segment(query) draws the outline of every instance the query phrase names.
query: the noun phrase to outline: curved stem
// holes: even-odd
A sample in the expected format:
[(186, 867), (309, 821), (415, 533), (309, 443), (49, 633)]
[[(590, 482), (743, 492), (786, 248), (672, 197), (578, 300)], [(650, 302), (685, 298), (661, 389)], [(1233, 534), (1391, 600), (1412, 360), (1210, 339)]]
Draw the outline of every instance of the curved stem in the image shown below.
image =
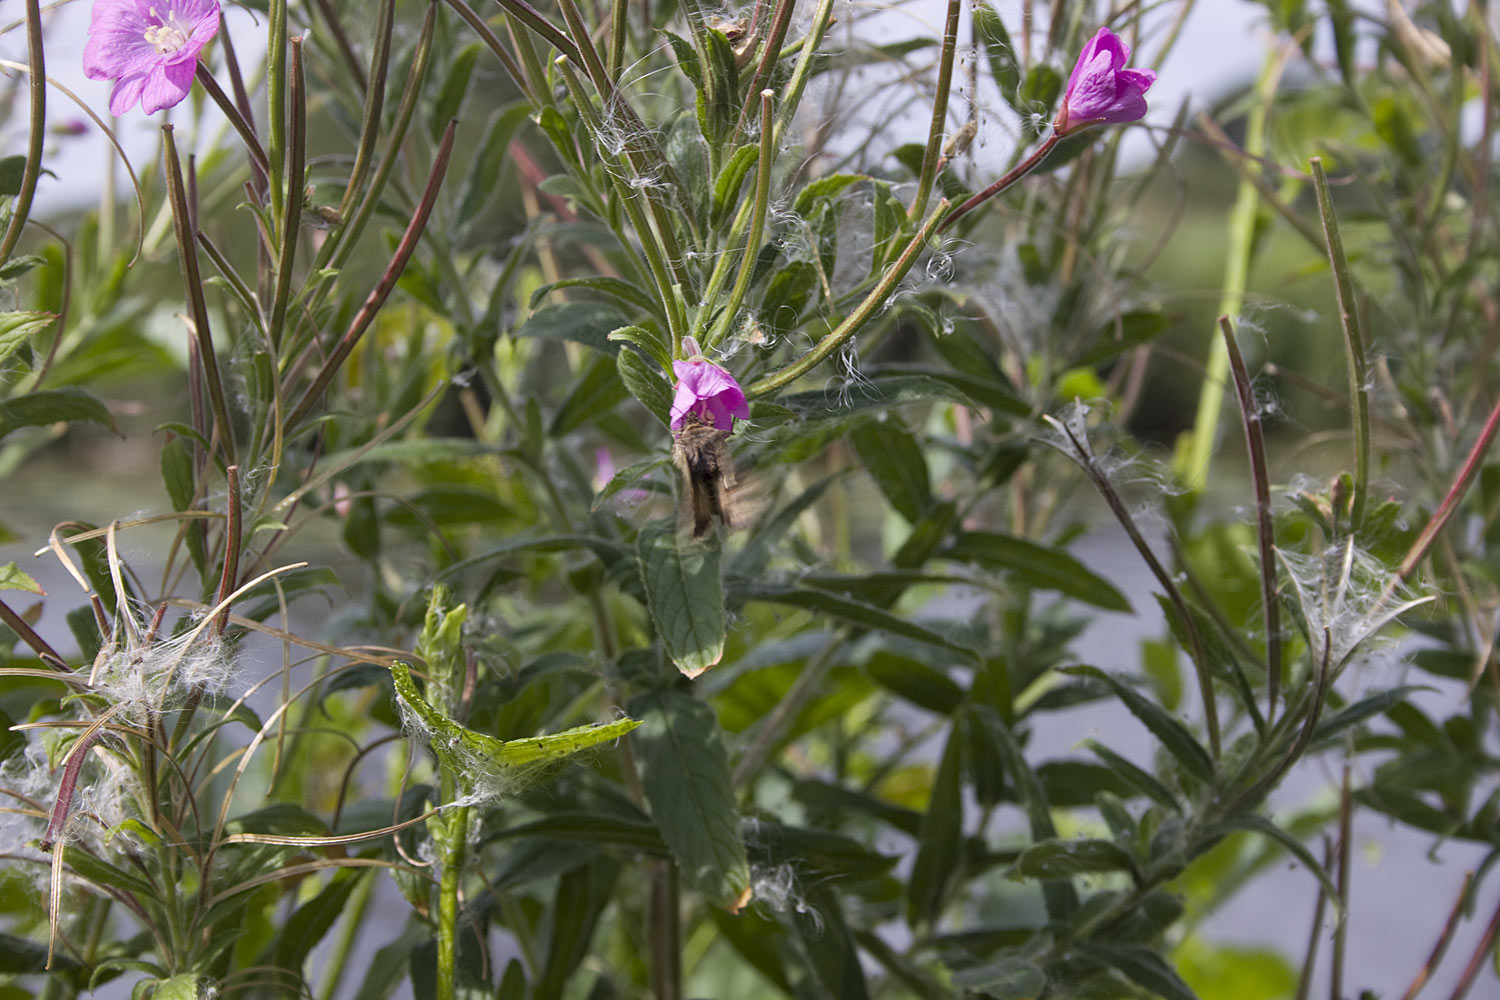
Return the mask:
[(948, 229), (960, 218), (1014, 184), (1033, 170), (1055, 147), (1062, 137), (1054, 132), (1033, 153), (998, 180), (961, 203), (944, 221), (938, 232), (940, 234)]
[[(773, 92), (766, 90), (761, 92), (761, 130), (756, 192), (749, 232), (736, 281), (713, 330), (707, 337), (703, 347), (708, 348), (724, 339), (747, 293), (759, 256), (767, 213), (774, 156), (772, 108)], [(707, 303), (708, 308), (712, 308), (712, 303)]]
[(942, 49), (928, 137), (919, 174), (917, 192), (908, 211), (908, 220), (915, 221), (925, 211), (936, 177), (947, 117), (948, 103), (954, 64), (959, 18), (962, 5), (960, 0), (949, 0)]
[(39, 0), (27, 0), (26, 21), (30, 69), (28, 86), (30, 103), (28, 147), (20, 188), (12, 208), (12, 214), (3, 237), (0, 241), (0, 263), (7, 261), (19, 240), (28, 217), (40, 174), (45, 132), (45, 92), (46, 82)]
[(948, 200), (942, 199), (900, 256), (887, 270), (882, 278), (850, 316), (824, 337), (809, 351), (793, 363), (756, 382), (745, 390), (746, 399), (758, 398), (782, 388), (812, 369), (835, 352), (881, 310), (886, 306), (896, 287), (910, 269), (929, 239), (939, 230), (939, 224), (949, 209)]

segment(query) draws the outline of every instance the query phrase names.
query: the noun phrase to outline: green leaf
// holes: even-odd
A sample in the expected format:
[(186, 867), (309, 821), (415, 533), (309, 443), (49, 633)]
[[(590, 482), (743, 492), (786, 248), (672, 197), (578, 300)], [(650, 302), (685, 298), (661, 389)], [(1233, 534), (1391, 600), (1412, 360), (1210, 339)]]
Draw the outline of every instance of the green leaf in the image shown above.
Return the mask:
[(268, 950), (267, 961), (279, 967), (300, 973), (308, 955), (343, 913), (344, 907), (362, 872), (358, 869), (346, 869), (336, 873), (329, 883), (311, 899), (300, 905), (282, 925), (276, 939)]
[(592, 275), (583, 277), (564, 279), (541, 286), (532, 293), (529, 306), (534, 309), (552, 291), (573, 288), (585, 288), (610, 297), (649, 313), (660, 321), (665, 321), (660, 302), (637, 285), (615, 277)]
[(44, 329), (56, 319), (56, 315), (48, 312), (32, 311), (0, 312), (0, 366), (4, 365), (7, 359), (28, 345), (30, 337)]
[(622, 350), (616, 358), (617, 372), (621, 382), (631, 395), (641, 402), (644, 407), (664, 425), (669, 423), (673, 391), (671, 385), (660, 375), (661, 369), (654, 369), (634, 350)]
[(962, 689), (945, 672), (914, 657), (904, 656), (888, 650), (879, 650), (871, 655), (864, 668), (871, 679), (884, 688), (922, 708), (940, 715), (949, 715), (956, 711), (963, 699)]
[(964, 989), (977, 991), (994, 1000), (1034, 1000), (1042, 995), (1048, 984), (1047, 977), (1039, 967), (1021, 958), (1007, 956), (985, 965), (955, 970), (952, 977), (953, 985)]
[(1414, 692), (1436, 690), (1432, 687), (1421, 685), (1403, 685), (1398, 687), (1369, 696), (1320, 721), (1315, 728), (1310, 745), (1316, 746), (1346, 729), (1386, 711), (1404, 702)]
[[(0, 158), (0, 197), (15, 196), (20, 193), (27, 159), (24, 155), (18, 154)], [(56, 177), (52, 170), (42, 167), (40, 173)]]
[(716, 228), (727, 221), (731, 211), (739, 201), (739, 193), (745, 178), (760, 159), (758, 143), (740, 146), (728, 159), (715, 180), (711, 213), (711, 222)]
[[(148, 982), (150, 1000), (207, 1000), (219, 994), (217, 986), (211, 978), (193, 973), (185, 973), (153, 983)], [(142, 984), (137, 984), (136, 989), (140, 989)]]
[(760, 303), (760, 316), (768, 328), (776, 334), (782, 334), (793, 328), (819, 284), (818, 269), (809, 261), (799, 260), (789, 262), (773, 274)]
[(1068, 596), (1106, 610), (1128, 613), (1132, 610), (1128, 601), (1114, 586), (1089, 570), (1075, 558), (1061, 551), (1012, 536), (988, 532), (967, 532), (961, 536), (943, 553), (944, 557), (1009, 572), (1020, 582), (1035, 588), (1056, 590)]
[(1106, 684), (1125, 705), (1157, 738), (1186, 771), (1205, 782), (1213, 783), (1215, 774), (1215, 766), (1209, 754), (1184, 725), (1159, 705), (1113, 676), (1093, 667), (1078, 666), (1062, 669), (1063, 673), (1095, 679)]
[(1257, 833), (1274, 841), (1295, 857), (1320, 883), (1325, 894), (1332, 900), (1338, 900), (1340, 896), (1329, 873), (1306, 846), (1293, 834), (1262, 815), (1247, 812), (1235, 816), (1218, 825), (1215, 830), (1206, 831), (1206, 835), (1242, 830)]
[(959, 881), (963, 850), (963, 820), (962, 763), (964, 724), (963, 719), (955, 719), (949, 727), (948, 739), (932, 785), (931, 796), (920, 827), (917, 850), (909, 882), (906, 913), (908, 922), (913, 928), (934, 926), (942, 914), (950, 895)]
[[(912, 380), (912, 386), (922, 385), (922, 379), (927, 383), (940, 383), (939, 391), (928, 393), (928, 398), (941, 397), (961, 405), (988, 407), (999, 412), (1024, 417), (1030, 417), (1032, 406), (1019, 396), (1003, 375), (968, 371), (957, 371), (934, 366), (911, 363), (877, 365), (866, 367), (864, 374), (883, 390), (886, 385), (902, 378)], [(948, 338), (938, 338), (939, 343)]]
[(1092, 339), (1092, 346), (1071, 361), (1075, 366), (1091, 367), (1104, 363), (1128, 350), (1154, 341), (1172, 327), (1177, 318), (1160, 312), (1139, 310), (1125, 313), (1101, 325)]
[(444, 765), (470, 775), (477, 757), (501, 770), (519, 766), (557, 761), (581, 750), (617, 739), (641, 725), (637, 720), (627, 718), (591, 726), (582, 726), (554, 734), (501, 741), (464, 727), (436, 710), (417, 690), (407, 664), (397, 661), (390, 668), (396, 693), (430, 731), (432, 748)]
[(498, 183), (501, 170), (508, 158), (508, 150), (517, 130), (527, 119), (531, 109), (529, 103), (519, 102), (503, 109), (492, 119), (480, 148), (474, 156), (462, 189), (456, 218), (464, 225), (473, 225), (493, 196)]
[(1155, 777), (1109, 748), (1093, 740), (1088, 740), (1085, 745), (1098, 756), (1110, 770), (1139, 793), (1176, 812), (1181, 812), (1182, 808), (1173, 793)]
[[(41, 974), (46, 972), (48, 950), (46, 945), (6, 933), (0, 933), (0, 975), (18, 975)], [(60, 949), (53, 959), (51, 973), (78, 968), (78, 963)]]
[(628, 326), (611, 331), (608, 337), (609, 341), (630, 343), (635, 345), (648, 357), (656, 361), (663, 372), (672, 372), (672, 361), (670, 349), (666, 341), (657, 330), (637, 326)]
[(20, 428), (30, 426), (45, 426), (60, 422), (90, 422), (104, 425), (114, 432), (118, 431), (107, 409), (97, 398), (81, 389), (70, 387), (52, 390), (43, 390), (0, 402), (0, 439)]
[(1020, 90), (1021, 72), (1014, 48), (1003, 21), (993, 7), (988, 2), (978, 2), (973, 7), (973, 26), (976, 34), (982, 42), (993, 79), (1003, 97), (1008, 101)]
[(869, 180), (868, 175), (858, 174), (835, 174), (820, 178), (809, 183), (800, 190), (794, 202), (793, 210), (799, 215), (807, 216), (818, 199), (835, 199), (852, 185)]
[(172, 435), (163, 445), (160, 458), (160, 468), (164, 486), (175, 511), (185, 511), (192, 505), (196, 487), (192, 454), (184, 440)]
[(692, 679), (719, 662), (723, 654), (725, 638), (724, 602), (718, 541), (711, 536), (693, 541), (681, 539), (675, 531), (654, 527), (642, 530), (638, 542), (641, 576), (646, 592), (648, 607), (667, 654), (684, 675)]
[(1109, 945), (1089, 942), (1081, 946), (1086, 954), (1116, 969), (1133, 982), (1165, 1000), (1198, 1000), (1196, 995), (1158, 953), (1145, 947)]
[(1068, 840), (1060, 839), (1049, 839), (1028, 846), (1012, 866), (1012, 871), (1018, 876), (1035, 879), (1065, 879), (1080, 875), (1119, 871), (1134, 871), (1134, 865), (1128, 853), (1111, 841), (1095, 839)]
[(156, 899), (159, 895), (158, 890), (141, 876), (121, 869), (76, 846), (69, 845), (62, 847), (64, 864), (82, 878), (99, 886), (117, 890), (144, 900)]
[(641, 779), (655, 822), (686, 880), (716, 906), (733, 906), (742, 903), (751, 881), (745, 845), (740, 834), (740, 815), (721, 730), (711, 708), (698, 699), (680, 691), (657, 691), (632, 699), (629, 709), (642, 720), (631, 742), (641, 769)]
[(13, 561), (6, 564), (0, 565), (0, 590), (18, 590), (46, 597), (46, 591), (31, 577), (19, 568), (18, 564)]
[(621, 348), (609, 338), (611, 332), (627, 326), (628, 320), (615, 306), (597, 302), (569, 302), (545, 307), (536, 311), (515, 331), (514, 336), (571, 340), (583, 344), (603, 353), (613, 355)]
[(435, 100), (430, 125), (431, 140), (435, 143), (439, 141), (450, 120), (458, 117), (480, 49), (480, 44), (476, 42), (464, 47), (454, 56)]
[[(556, 439), (611, 411), (628, 396), (628, 389), (617, 373), (618, 358), (588, 356), (581, 373), (575, 373), (568, 395), (555, 413), (548, 427), (549, 437)], [(621, 355), (633, 353), (629, 351), (620, 351)]]
[(739, 109), (739, 86), (738, 63), (733, 46), (723, 32), (712, 28), (708, 28), (701, 33), (706, 43), (708, 73), (705, 80), (706, 93), (700, 92), (700, 125), (703, 136), (721, 142), (727, 138), (738, 117)]
[(773, 583), (737, 579), (732, 582), (732, 594), (745, 601), (764, 601), (816, 611), (858, 626), (876, 629), (954, 651), (972, 661), (977, 657), (974, 650), (906, 617), (897, 615), (871, 604), (825, 591)]
[(915, 437), (895, 419), (882, 421), (869, 421), (856, 428), (849, 439), (855, 451), (892, 507), (911, 523), (917, 523), (931, 502), (931, 491), (928, 467), (922, 450)]
[(621, 866), (619, 860), (599, 855), (565, 873), (559, 880), (550, 913), (547, 955), (532, 995), (533, 1000), (560, 1000), (568, 981), (587, 957), (595, 930), (605, 909), (612, 901)]

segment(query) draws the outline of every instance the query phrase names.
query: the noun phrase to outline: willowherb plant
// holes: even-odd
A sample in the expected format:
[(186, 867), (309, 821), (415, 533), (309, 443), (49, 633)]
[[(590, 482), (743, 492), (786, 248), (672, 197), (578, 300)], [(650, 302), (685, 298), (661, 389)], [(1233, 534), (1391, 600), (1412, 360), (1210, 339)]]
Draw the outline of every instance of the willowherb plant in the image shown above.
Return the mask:
[[(823, 997), (1238, 997), (1236, 956), (1201, 943), (1199, 922), (1276, 858), (1291, 855), (1337, 914), (1329, 995), (1345, 996), (1352, 814), (1359, 807), (1493, 850), (1494, 608), (1490, 442), (1500, 421), (1485, 377), (1495, 244), (1486, 195), (1493, 113), (1477, 138), (1440, 114), (1486, 82), (1495, 33), (1482, 15), (1423, 9), (1416, 22), (1361, 20), (1380, 54), (1359, 71), (1354, 18), (1337, 3), (1322, 15), (1336, 52), (1301, 91), (1278, 91), (1275, 75), (1314, 15), (1285, 4), (1240, 149), (1211, 121), (1149, 130), (1157, 156), (1137, 181), (1122, 177), (1119, 127), (1139, 121), (1176, 29), (1162, 12), (945, 4), (937, 38), (890, 38), (849, 5), (767, 0), (733, 12), (694, 4), (268, 1), (251, 20), (206, 0), (94, 0), (82, 69), (126, 123), (161, 113), (160, 163), (129, 171), (137, 208), (123, 241), (112, 169), (98, 211), (43, 224), (37, 199), (56, 96), (50, 13), (25, 0), (26, 64), (27, 152), (0, 160), (0, 465), (8, 490), (93, 423), (166, 489), (148, 513), (58, 524), (42, 549), (83, 592), (62, 628), (42, 614), (68, 602), (22, 555), (0, 567), (0, 809), (7, 825), (0, 991), (66, 997), (119, 981), (141, 996)], [(1259, 237), (1291, 240), (1330, 277), (1337, 308), (1318, 329), (1345, 359), (1347, 393), (1314, 366), (1296, 383), (1347, 412), (1347, 451), (1323, 469), (1271, 434), (1229, 318), (1202, 345), (1167, 307), (1198, 289), (1149, 262), (1174, 253), (1161, 192), (1204, 149), (1225, 151), (1245, 180), (1232, 214), (1220, 313), (1243, 312)], [(1350, 686), (1368, 641), (1401, 617), (1425, 636), (1388, 647), (1428, 675), (1470, 680), (1463, 706), (1438, 726), (1402, 687)], [(1158, 472), (1139, 422), (1167, 364), (1206, 353), (1198, 420)], [(1336, 814), (1289, 815), (1270, 797), (1310, 754), (1341, 752), (1353, 764), (1383, 753), (1364, 788), (1347, 776)], [(1141, 594), (1091, 566), (1084, 495), (1099, 497), (1152, 581)], [(1209, 478), (1225, 391), (1233, 394), (1247, 455), (1242, 514), (1221, 511)], [(1040, 737), (1108, 704), (1122, 722), (1053, 754)], [(1326, 142), (1268, 125), (1320, 100), (1341, 110)], [(1084, 625), (1136, 614), (1157, 639), (1091, 645)], [(1378, 203), (1384, 232), (1346, 249), (1339, 216)], [(1307, 948), (1301, 981), (1282, 959), (1259, 970), (1306, 997), (1319, 950)], [(1318, 484), (1273, 505), (1273, 468)], [(1492, 924), (1452, 988), (1461, 997), (1496, 937)], [(1123, 726), (1144, 727), (1151, 754), (1129, 754)], [(1148, 520), (1127, 493), (1144, 488), (1165, 512)]]

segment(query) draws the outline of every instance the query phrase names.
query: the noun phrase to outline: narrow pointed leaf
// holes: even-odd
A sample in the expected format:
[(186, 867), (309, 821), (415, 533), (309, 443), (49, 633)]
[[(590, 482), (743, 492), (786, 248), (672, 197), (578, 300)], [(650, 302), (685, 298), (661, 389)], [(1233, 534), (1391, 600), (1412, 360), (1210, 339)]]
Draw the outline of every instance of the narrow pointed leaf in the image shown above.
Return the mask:
[(1056, 549), (1011, 536), (988, 532), (966, 532), (943, 554), (948, 558), (972, 563), (1009, 573), (1018, 581), (1032, 587), (1053, 590), (1108, 611), (1131, 612), (1131, 604), (1113, 585), (1089, 570), (1073, 556)]

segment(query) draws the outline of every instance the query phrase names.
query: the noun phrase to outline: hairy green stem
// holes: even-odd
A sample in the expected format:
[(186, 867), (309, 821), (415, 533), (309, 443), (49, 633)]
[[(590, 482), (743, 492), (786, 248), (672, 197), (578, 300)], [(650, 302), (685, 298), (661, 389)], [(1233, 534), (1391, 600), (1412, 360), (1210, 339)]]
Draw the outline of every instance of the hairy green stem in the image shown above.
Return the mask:
[[(761, 92), (761, 138), (757, 170), (757, 181), (749, 232), (735, 283), (714, 327), (703, 345), (707, 349), (722, 341), (730, 329), (747, 292), (758, 261), (767, 216), (775, 149), (773, 145), (773, 93), (767, 90)], [(707, 303), (710, 309), (714, 303)]]
[(1354, 486), (1349, 516), (1350, 526), (1356, 529), (1362, 524), (1367, 499), (1370, 462), (1370, 415), (1369, 392), (1371, 370), (1355, 298), (1353, 280), (1343, 248), (1340, 232), (1320, 156), (1310, 161), (1340, 313), (1340, 325), (1343, 335), (1350, 391), (1354, 456)]
[[(380, 130), (379, 126), (382, 113), (394, 15), (394, 0), (382, 0), (378, 8), (374, 48), (371, 55), (369, 83), (366, 89), (360, 136), (354, 163), (339, 206), (340, 218), (346, 221), (356, 202), (368, 173)], [(330, 239), (326, 245), (337, 242)]]
[(782, 53), (782, 47), (795, 5), (795, 0), (777, 0), (770, 30), (766, 38), (756, 70), (751, 80), (735, 127), (725, 148), (733, 151), (739, 144), (739, 139), (755, 111), (757, 96), (766, 86)]
[(949, 207), (948, 200), (942, 199), (896, 261), (888, 267), (881, 279), (849, 317), (827, 334), (810, 350), (794, 362), (754, 383), (744, 391), (747, 399), (753, 399), (781, 389), (808, 372), (839, 349), (889, 303), (889, 299), (938, 228)]
[(285, 191), (284, 163), (286, 138), (287, 38), (287, 0), (269, 0), (268, 15), (267, 87), (268, 109), (267, 154), (270, 198), (273, 216), (281, 216)]
[(908, 219), (913, 223), (924, 214), (936, 179), (947, 119), (948, 104), (954, 65), (960, 14), (962, 7), (961, 0), (949, 0), (936, 87), (928, 136), (919, 174), (916, 194), (908, 210)]
[(286, 152), (285, 176), (288, 186), (279, 235), (280, 242), (275, 287), (268, 329), (272, 349), (279, 349), (289, 301), (304, 199), (303, 174), (304, 170), (306, 121), (307, 115), (301, 50), (303, 39), (299, 37), (290, 40), (290, 127)]

